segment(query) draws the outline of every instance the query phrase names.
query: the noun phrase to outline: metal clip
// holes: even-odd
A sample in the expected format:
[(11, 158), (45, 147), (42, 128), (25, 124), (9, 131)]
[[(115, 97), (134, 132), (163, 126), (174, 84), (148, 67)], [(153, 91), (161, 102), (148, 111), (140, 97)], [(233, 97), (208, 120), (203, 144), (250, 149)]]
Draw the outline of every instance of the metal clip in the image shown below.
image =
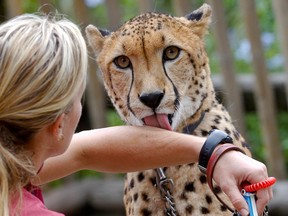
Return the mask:
[(159, 189), (162, 197), (165, 201), (165, 212), (167, 216), (177, 216), (175, 205), (173, 198), (171, 194), (174, 188), (174, 183), (172, 179), (168, 179), (164, 173), (163, 169), (162, 168), (158, 168), (157, 171), (157, 180), (156, 182)]
[(258, 216), (258, 214), (256, 206), (255, 197), (255, 193), (247, 192), (243, 189), (242, 192), (242, 194), (244, 198), (248, 205), (249, 211), (249, 215), (252, 216)]

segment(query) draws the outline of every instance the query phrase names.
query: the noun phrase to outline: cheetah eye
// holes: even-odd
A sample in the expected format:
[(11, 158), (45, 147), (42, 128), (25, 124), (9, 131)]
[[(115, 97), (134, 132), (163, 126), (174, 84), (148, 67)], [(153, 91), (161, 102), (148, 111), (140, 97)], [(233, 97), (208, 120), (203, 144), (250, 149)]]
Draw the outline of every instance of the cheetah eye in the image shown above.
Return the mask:
[(170, 46), (165, 49), (163, 54), (164, 60), (173, 60), (177, 58), (179, 56), (180, 50), (178, 47), (174, 46)]
[(125, 69), (129, 67), (131, 63), (129, 58), (126, 56), (123, 55), (116, 57), (113, 61), (116, 66), (122, 69)]

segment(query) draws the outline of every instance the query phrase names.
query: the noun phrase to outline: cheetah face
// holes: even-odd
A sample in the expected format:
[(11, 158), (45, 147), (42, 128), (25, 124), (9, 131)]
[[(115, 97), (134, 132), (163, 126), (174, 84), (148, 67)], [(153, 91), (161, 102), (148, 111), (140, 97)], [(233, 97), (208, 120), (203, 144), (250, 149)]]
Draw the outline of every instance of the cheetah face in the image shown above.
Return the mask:
[[(125, 55), (122, 53), (114, 58), (110, 68), (112, 84), (115, 93), (115, 97), (112, 93), (112, 98), (116, 98), (124, 104), (125, 109), (119, 107), (119, 103), (115, 100), (114, 105), (118, 107), (118, 111), (123, 115), (127, 109), (127, 115), (122, 116), (129, 123), (135, 125), (143, 125), (143, 124), (165, 128), (169, 130), (177, 125), (177, 120), (183, 112), (184, 105), (190, 101), (184, 98), (185, 92), (177, 89), (184, 89), (183, 85), (188, 88), (187, 84), (183, 83), (183, 79), (192, 75), (193, 71), (192, 67), (184, 72), (180, 62), (186, 59), (185, 52), (178, 46), (170, 42), (168, 46), (164, 45), (156, 49), (144, 50), (140, 54), (137, 50), (136, 55), (125, 52)], [(153, 41), (148, 39), (145, 43), (152, 45)], [(141, 50), (141, 44), (136, 48)], [(158, 35), (164, 40), (164, 36)], [(157, 36), (155, 34), (153, 38)]]
[(152, 13), (143, 14), (127, 22), (121, 27), (113, 33), (106, 35), (95, 27), (90, 25), (86, 29), (88, 39), (97, 56), (97, 61), (102, 72), (105, 87), (112, 102), (123, 119), (128, 123), (132, 125), (147, 125), (159, 127), (171, 130), (176, 129), (180, 123), (197, 112), (206, 98), (210, 87), (207, 77), (209, 77), (208, 59), (204, 49), (203, 37), (206, 31), (208, 23), (210, 22), (211, 10), (209, 6), (205, 5), (185, 17), (173, 17), (168, 15)]

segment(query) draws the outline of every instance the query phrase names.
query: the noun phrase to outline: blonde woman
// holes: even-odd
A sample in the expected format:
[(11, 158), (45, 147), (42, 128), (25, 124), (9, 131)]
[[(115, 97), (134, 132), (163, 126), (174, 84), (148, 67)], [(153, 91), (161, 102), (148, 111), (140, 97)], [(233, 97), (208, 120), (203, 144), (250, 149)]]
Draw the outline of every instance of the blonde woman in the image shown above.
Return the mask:
[[(31, 185), (31, 180), (35, 184), (44, 183), (69, 174), (81, 169), (90, 169), (108, 172), (125, 172), (151, 168), (197, 162), (202, 146), (206, 139), (167, 131), (161, 129), (148, 127), (133, 127), (123, 126), (99, 129), (83, 132), (73, 135), (81, 114), (81, 99), (85, 86), (87, 66), (87, 54), (86, 45), (80, 31), (76, 25), (65, 19), (59, 19), (55, 16), (42, 16), (25, 14), (14, 18), (0, 25), (0, 216), (18, 215), (25, 216), (54, 216), (63, 214), (50, 211), (45, 207), (39, 189)], [(268, 179), (266, 167), (261, 163), (250, 158), (237, 151), (229, 151), (220, 158), (216, 165), (214, 173), (214, 179), (229, 197), (237, 210), (243, 215), (248, 215), (247, 205), (241, 195), (238, 188), (242, 182), (246, 180), (253, 183)], [(262, 212), (265, 206), (272, 197), (271, 187), (257, 192), (258, 199), (257, 203), (258, 211)], [(35, 178), (44, 163), (46, 161), (39, 175)], [(138, 143), (136, 149), (134, 143)]]
[(0, 157), (0, 216), (17, 215), (61, 215), (47, 210), (42, 205), (25, 187), (30, 181), (31, 177), (36, 175), (45, 160), (49, 157), (62, 154), (68, 146), (81, 114), (81, 98), (85, 87), (87, 66), (87, 56), (86, 45), (81, 33), (76, 25), (65, 19), (57, 20), (57, 17), (43, 17), (27, 14), (15, 18), (5, 23), (0, 26)]

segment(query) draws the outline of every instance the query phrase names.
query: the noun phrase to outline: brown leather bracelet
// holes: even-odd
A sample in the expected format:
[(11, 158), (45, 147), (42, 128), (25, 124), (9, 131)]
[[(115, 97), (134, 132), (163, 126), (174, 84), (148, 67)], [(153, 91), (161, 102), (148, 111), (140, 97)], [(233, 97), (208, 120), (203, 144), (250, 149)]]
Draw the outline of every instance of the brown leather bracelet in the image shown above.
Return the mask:
[(207, 166), (207, 181), (210, 188), (219, 201), (228, 209), (232, 212), (234, 212), (234, 209), (233, 209), (226, 204), (215, 192), (213, 185), (213, 174), (215, 166), (217, 162), (223, 154), (224, 154), (229, 151), (236, 150), (234, 151), (239, 151), (245, 154), (245, 153), (243, 150), (236, 146), (232, 144), (221, 144), (223, 145), (219, 145), (219, 146), (212, 154)]

